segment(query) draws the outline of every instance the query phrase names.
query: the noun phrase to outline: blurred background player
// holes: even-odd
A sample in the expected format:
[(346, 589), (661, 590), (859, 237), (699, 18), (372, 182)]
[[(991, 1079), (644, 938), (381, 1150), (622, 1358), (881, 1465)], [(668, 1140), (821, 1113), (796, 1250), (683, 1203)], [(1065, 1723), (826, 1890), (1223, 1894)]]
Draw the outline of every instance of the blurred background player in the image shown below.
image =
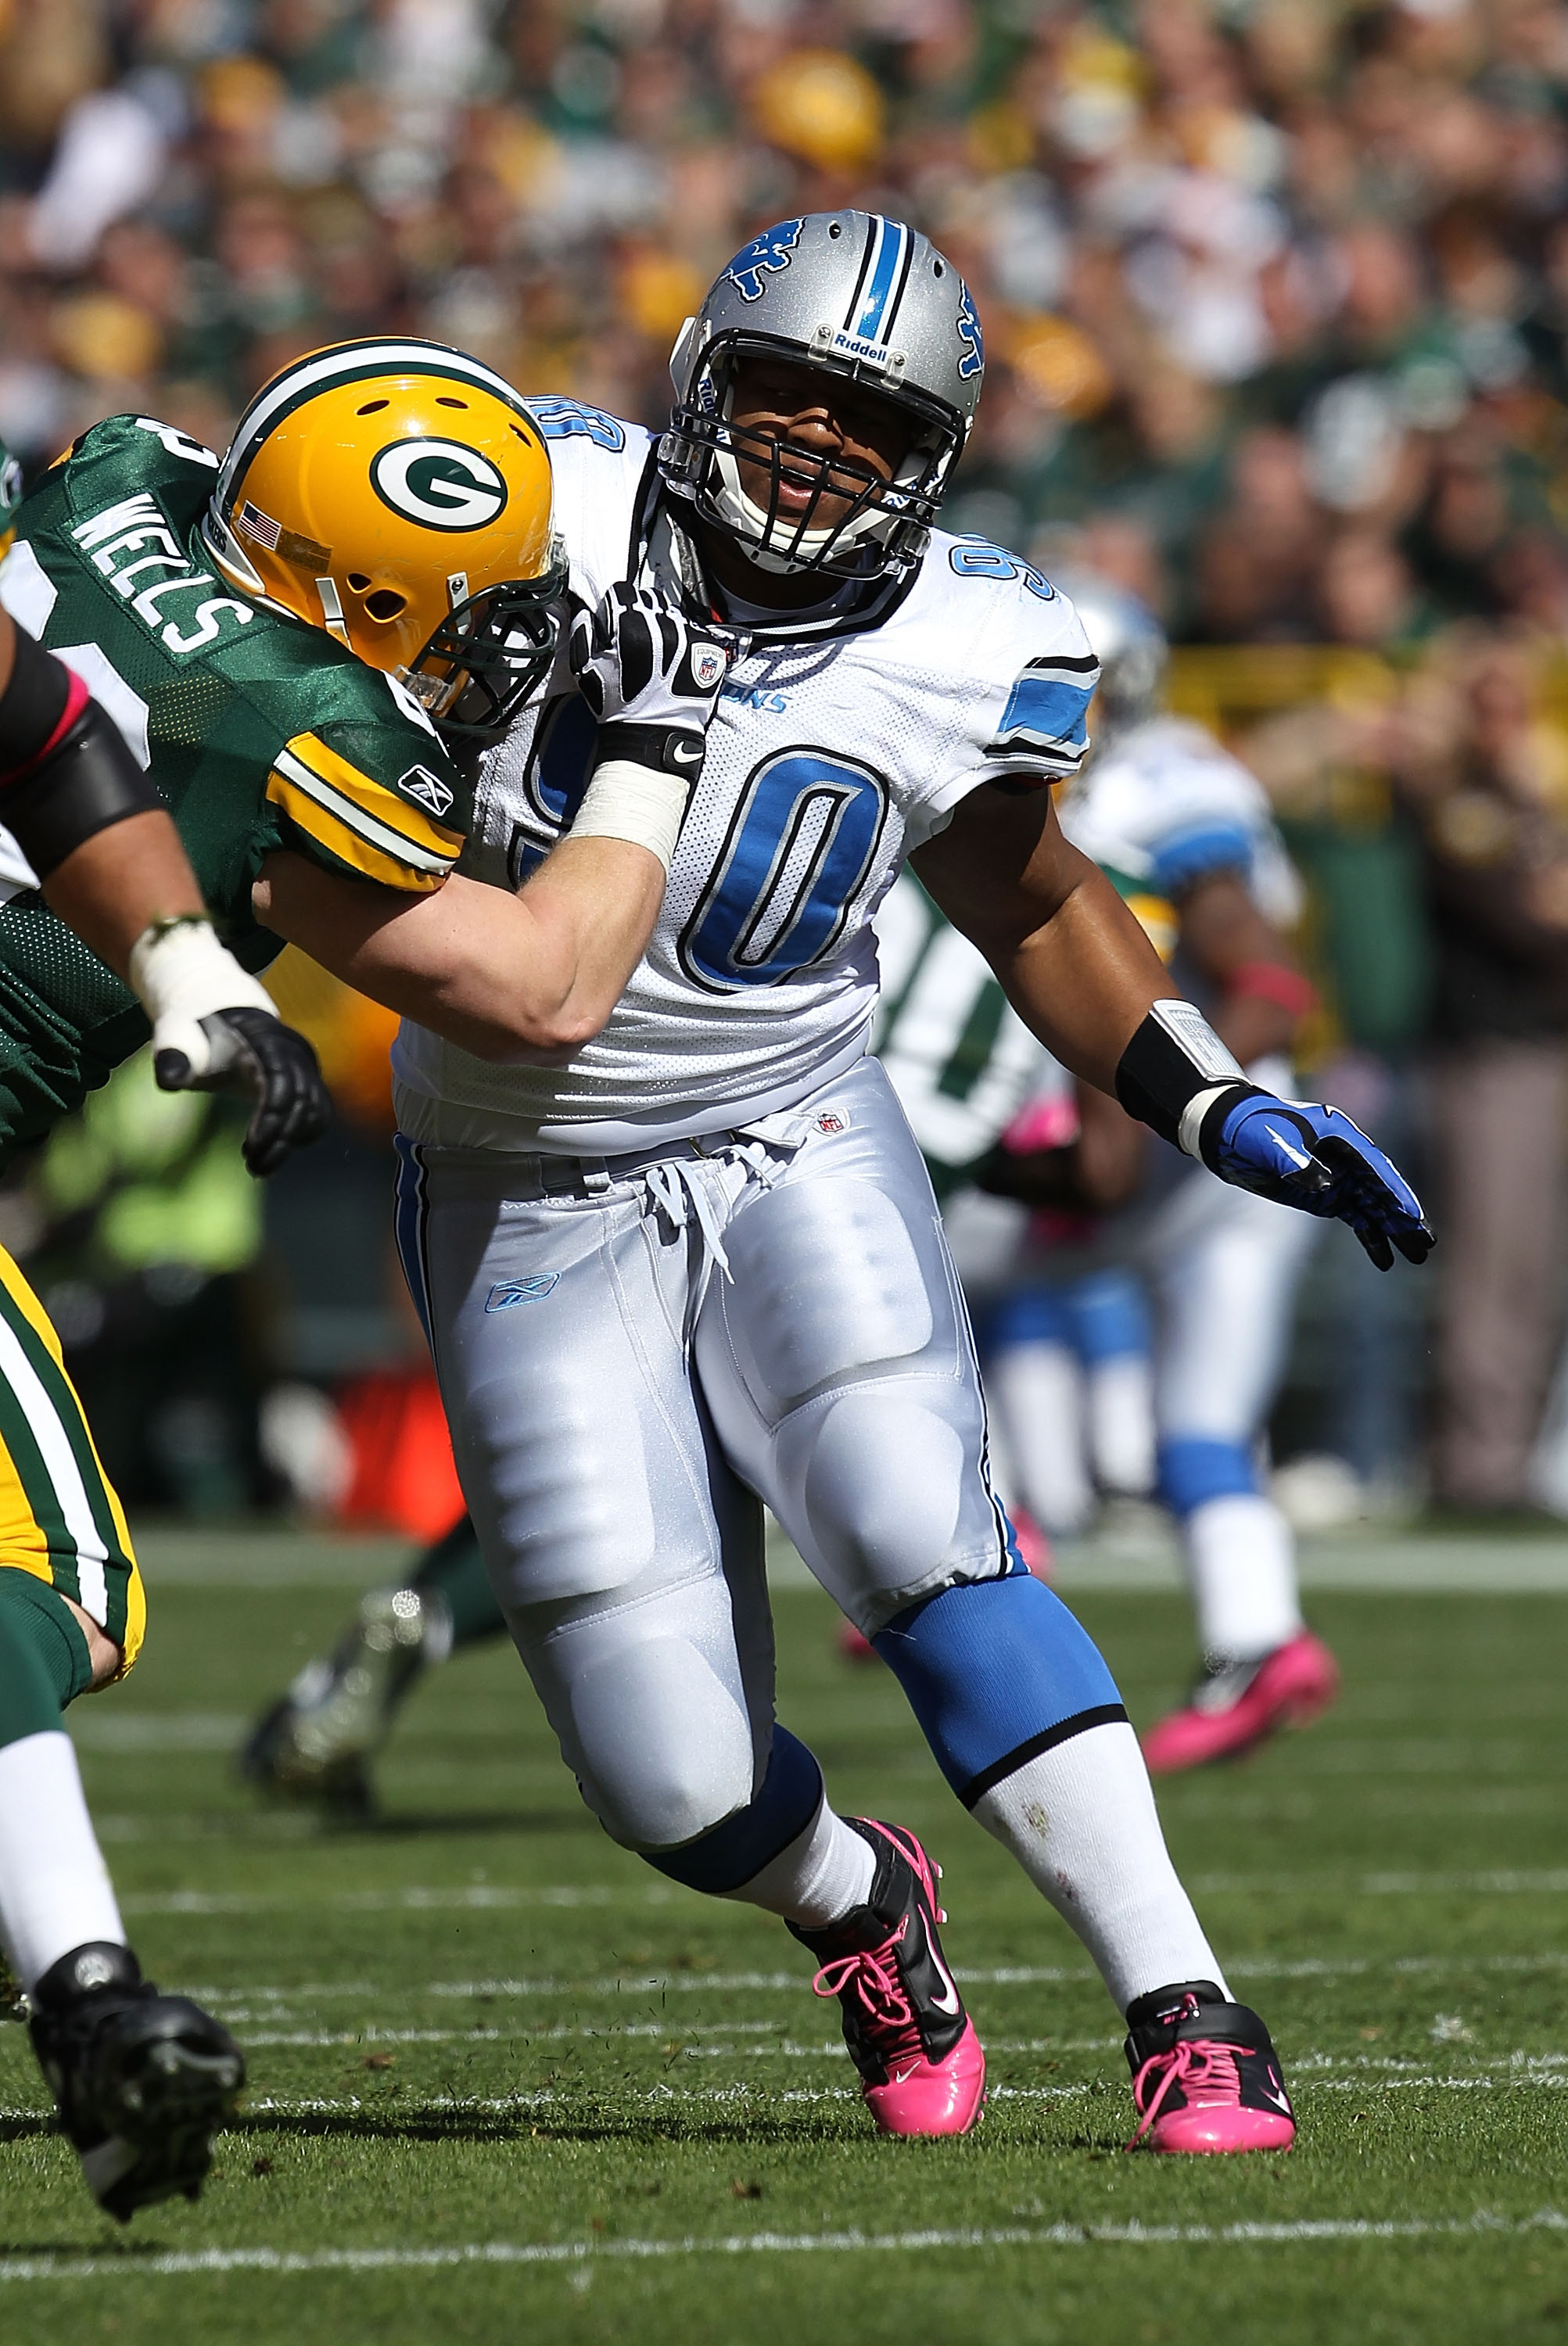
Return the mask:
[[(159, 1994), (128, 1946), (61, 1714), (76, 1695), (107, 1685), (132, 1667), (144, 1636), (146, 1601), (121, 1507), (101, 1468), (51, 1325), (10, 1256), (0, 1251), (0, 1937), (14, 1984), (26, 2001), (34, 2045), (94, 2197), (117, 2218), (179, 2191), (195, 2198), (209, 2161), (209, 2138), (243, 2083), (244, 2059), (229, 2032), (188, 1999)], [(168, 1089), (231, 1088), (254, 1102), (246, 1147), (253, 1171), (269, 1172), (322, 1130), (330, 1108), (309, 1045), (278, 1021), (267, 994), (218, 941), (170, 815), (115, 725), (76, 672), (44, 650), (0, 608), (0, 879), (7, 943), (24, 917), (84, 983), (95, 975), (123, 1002), (122, 1024), (150, 1035), (158, 1084)], [(12, 1019), (15, 968), (7, 966), (0, 1019), (4, 1092), (13, 1145), (21, 1101), (50, 1080), (24, 1021)], [(0, 449), (0, 493), (14, 488), (14, 470)]]
[[(1319, 1232), (1311, 1222), (1259, 1196), (1231, 1197), (1210, 1173), (1153, 1138), (1113, 1101), (1079, 1086), (1075, 1171), (1095, 1203), (1120, 1209), (1098, 1236), (1095, 1255), (1142, 1274), (1153, 1294), (1156, 1331), (1154, 1392), (1158, 1494), (1177, 1519), (1204, 1665), (1188, 1705), (1148, 1731), (1144, 1747), (1156, 1773), (1233, 1755), (1281, 1725), (1319, 1716), (1338, 1687), (1333, 1658), (1301, 1621), (1291, 1529), (1264, 1487), (1267, 1421), (1285, 1361), (1297, 1283)], [(1069, 586), (1103, 664), (1095, 752), (1061, 803), (1064, 829), (1087, 854), (1174, 905), (1178, 924), (1172, 974), (1259, 1085), (1290, 1095), (1292, 1042), (1316, 999), (1285, 937), (1300, 914), (1301, 892), (1259, 784), (1202, 728), (1159, 713), (1166, 640), (1146, 609), (1105, 581), (1077, 576)], [(1020, 1461), (1060, 1439), (1048, 1409), (1017, 1405), (1040, 1392), (1020, 1372), (1047, 1330), (1030, 1326), (1028, 1289), (992, 1317), (992, 1403)], [(1027, 1196), (1035, 1158), (1003, 1150), (988, 1178)], [(1050, 1468), (1040, 1469), (1032, 1487), (1049, 1488)]]

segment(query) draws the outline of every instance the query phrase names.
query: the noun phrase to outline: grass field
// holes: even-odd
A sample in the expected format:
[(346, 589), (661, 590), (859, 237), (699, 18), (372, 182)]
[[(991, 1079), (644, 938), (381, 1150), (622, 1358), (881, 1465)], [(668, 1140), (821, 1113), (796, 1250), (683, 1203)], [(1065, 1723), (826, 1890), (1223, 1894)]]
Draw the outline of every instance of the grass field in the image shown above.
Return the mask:
[[(884, 2144), (860, 2109), (831, 2007), (809, 1997), (808, 1958), (771, 1921), (672, 1886), (608, 1844), (582, 1810), (509, 1652), (467, 1656), (419, 1693), (383, 1777), (385, 1817), (374, 1830), (334, 1832), (255, 1807), (229, 1780), (228, 1753), (246, 1713), (341, 1617), (346, 1576), (379, 1559), (276, 1544), (173, 1572), (152, 1570), (153, 1637), (130, 1685), (74, 1714), (91, 1794), (137, 1943), (150, 1971), (213, 2002), (249, 2046), (251, 2088), (200, 2206), (155, 2208), (124, 2233), (91, 2210), (19, 2029), (0, 2030), (0, 2340), (351, 2346), (363, 2341), (1568, 2341), (1567, 1597), (1320, 1594), (1312, 1609), (1346, 1664), (1346, 1698), (1329, 1721), (1237, 1770), (1176, 1783), (1161, 1800), (1175, 1850), (1238, 1990), (1270, 2018), (1302, 2117), (1293, 2156), (1212, 2162), (1122, 2157), (1131, 2110), (1115, 2014), (1073, 1940), (945, 1791), (886, 1673), (837, 1661), (830, 1608), (814, 1591), (779, 1593), (781, 1712), (820, 1751), (838, 1801), (913, 1825), (946, 1865), (947, 1946), (989, 2049), (993, 2098), (978, 2132), (956, 2145)], [(1182, 1682), (1190, 1631), (1179, 1599), (1123, 1595), (1077, 1600), (1143, 1719)]]

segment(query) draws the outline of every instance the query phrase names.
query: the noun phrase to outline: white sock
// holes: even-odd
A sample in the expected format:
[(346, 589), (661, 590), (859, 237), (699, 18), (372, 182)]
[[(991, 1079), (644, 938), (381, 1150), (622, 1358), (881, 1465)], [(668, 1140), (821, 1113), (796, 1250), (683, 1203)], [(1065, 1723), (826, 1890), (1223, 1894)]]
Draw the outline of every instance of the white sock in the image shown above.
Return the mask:
[(1156, 1474), (1153, 1366), (1145, 1354), (1123, 1354), (1100, 1362), (1087, 1372), (1085, 1399), (1090, 1449), (1097, 1482), (1107, 1491), (1143, 1497), (1154, 1489)]
[(1210, 1499), (1193, 1510), (1181, 1525), (1196, 1613), (1199, 1645), (1204, 1654), (1243, 1662), (1259, 1658), (1298, 1634), (1303, 1627), (1298, 1600), (1293, 1535), (1274, 1502), (1260, 1495), (1237, 1494)]
[(1094, 1498), (1084, 1459), (1081, 1382), (1076, 1358), (1066, 1347), (1039, 1341), (1007, 1347), (993, 1358), (986, 1372), (987, 1386), (1004, 1424), (1015, 1494), (1043, 1528), (1054, 1536), (1081, 1530), (1092, 1512)]
[(88, 1814), (73, 1744), (64, 1730), (49, 1730), (0, 1747), (0, 1934), (19, 1984), (27, 1991), (61, 1956), (89, 1942), (127, 1943), (115, 1896)]
[(1032, 1881), (1084, 1942), (1122, 2014), (1138, 1996), (1180, 1982), (1210, 1980), (1229, 1995), (1225, 1978), (1168, 1856), (1142, 1754), (1131, 1726), (1114, 1722), (1089, 1729), (1030, 1760), (983, 1796), (973, 1810), (978, 1820), (1012, 1851)]
[(804, 1928), (820, 1931), (832, 1925), (870, 1897), (877, 1862), (871, 1846), (835, 1814), (823, 1798), (810, 1824), (745, 1885), (725, 1895), (759, 1906)]

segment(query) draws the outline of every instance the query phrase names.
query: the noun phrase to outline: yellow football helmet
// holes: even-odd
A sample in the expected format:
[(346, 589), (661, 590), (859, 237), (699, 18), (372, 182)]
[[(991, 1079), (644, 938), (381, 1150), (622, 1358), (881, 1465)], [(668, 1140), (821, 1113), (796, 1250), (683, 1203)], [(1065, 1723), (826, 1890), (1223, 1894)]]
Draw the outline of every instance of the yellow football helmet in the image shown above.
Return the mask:
[(509, 721), (550, 667), (559, 623), (552, 606), (566, 583), (563, 549), (552, 533), (552, 476), (547, 446), (520, 396), (493, 370), (453, 348), (416, 339), (368, 338), (315, 351), (278, 373), (249, 404), (220, 467), (202, 536), (225, 577), (257, 600), (327, 631), (369, 664), (399, 677), (449, 734), (492, 734)]

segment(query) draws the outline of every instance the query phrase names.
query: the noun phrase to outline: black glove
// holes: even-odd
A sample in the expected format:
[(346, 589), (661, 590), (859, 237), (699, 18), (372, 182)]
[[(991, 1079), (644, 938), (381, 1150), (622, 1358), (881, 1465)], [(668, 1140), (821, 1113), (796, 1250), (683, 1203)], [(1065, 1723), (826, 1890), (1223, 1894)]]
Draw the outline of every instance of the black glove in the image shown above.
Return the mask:
[(331, 1101), (311, 1043), (271, 1013), (249, 1005), (209, 1012), (197, 1023), (208, 1046), (205, 1066), (199, 1072), (186, 1050), (168, 1045), (155, 1050), (154, 1067), (158, 1086), (167, 1091), (219, 1091), (250, 1098), (256, 1103), (241, 1147), (247, 1169), (259, 1179), (275, 1173), (291, 1153), (321, 1137), (331, 1116)]

